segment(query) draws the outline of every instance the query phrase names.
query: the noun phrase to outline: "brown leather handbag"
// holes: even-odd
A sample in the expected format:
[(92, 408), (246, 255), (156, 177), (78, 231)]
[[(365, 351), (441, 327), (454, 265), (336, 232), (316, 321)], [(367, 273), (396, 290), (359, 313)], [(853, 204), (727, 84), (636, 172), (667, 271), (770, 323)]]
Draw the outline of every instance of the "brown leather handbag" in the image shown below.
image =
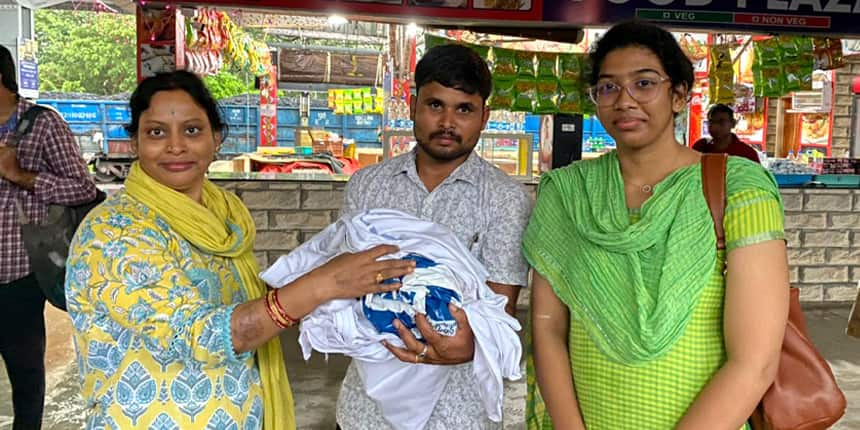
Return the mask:
[[(766, 392), (750, 419), (753, 430), (815, 430), (828, 428), (842, 417), (846, 408), (846, 400), (828, 364), (808, 338), (806, 323), (800, 305), (798, 288), (791, 288), (789, 312), (777, 375), (773, 384)], [(715, 224), (718, 249), (725, 249), (725, 236), (723, 223), (726, 201), (726, 165), (728, 157), (724, 154), (704, 154), (702, 161), (703, 190)]]

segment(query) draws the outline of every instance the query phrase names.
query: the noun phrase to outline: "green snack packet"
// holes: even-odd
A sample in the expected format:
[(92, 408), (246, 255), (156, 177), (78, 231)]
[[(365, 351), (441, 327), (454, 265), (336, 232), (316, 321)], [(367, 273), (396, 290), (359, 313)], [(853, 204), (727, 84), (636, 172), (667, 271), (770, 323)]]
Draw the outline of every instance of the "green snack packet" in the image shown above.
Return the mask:
[(754, 42), (754, 52), (755, 62), (761, 66), (770, 65), (779, 65), (781, 61), (781, 54), (778, 41), (774, 38), (773, 38), (763, 40)]
[(506, 81), (498, 81), (494, 79), (493, 84), (493, 90), (488, 100), (488, 105), (491, 109), (510, 110), (514, 103), (515, 94), (514, 87), (514, 80)]
[(558, 54), (550, 53), (537, 53), (536, 55), (538, 66), (537, 76), (540, 78), (551, 78), (555, 79), (558, 74), (556, 70), (558, 61)]
[(582, 113), (584, 109), (584, 104), (591, 104), (589, 101), (583, 98), (583, 94), (577, 89), (569, 91), (562, 89), (558, 103), (558, 111), (562, 113), (570, 113), (568, 114)]
[(558, 97), (559, 85), (557, 80), (554, 78), (546, 78), (538, 79), (536, 87), (537, 89), (537, 97), (534, 106), (534, 112), (540, 114), (549, 114), (558, 112)]
[(519, 79), (514, 84), (514, 88), (515, 96), (513, 105), (511, 110), (517, 112), (533, 112), (537, 93), (537, 87), (535, 79)]
[(517, 78), (535, 78), (535, 54), (527, 51), (515, 51), (515, 55), (517, 68)]
[(499, 48), (493, 48), (493, 68), (492, 68), (494, 80), (507, 81), (515, 79), (518, 73), (516, 59), (516, 55), (515, 51)]
[(372, 93), (371, 88), (364, 88), (361, 90), (362, 94), (363, 109), (364, 113), (372, 113), (374, 104), (374, 98)]
[(582, 71), (583, 58), (578, 54), (559, 54), (558, 57), (559, 81), (564, 85), (571, 83), (577, 83), (584, 78)]

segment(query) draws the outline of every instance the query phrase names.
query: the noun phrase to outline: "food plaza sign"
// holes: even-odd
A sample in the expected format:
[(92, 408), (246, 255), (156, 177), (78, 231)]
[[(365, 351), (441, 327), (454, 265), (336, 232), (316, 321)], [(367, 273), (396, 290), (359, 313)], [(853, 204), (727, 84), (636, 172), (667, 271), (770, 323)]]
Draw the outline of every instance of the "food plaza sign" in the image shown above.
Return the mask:
[(734, 1), (716, 0), (544, 0), (544, 20), (583, 25), (606, 24), (636, 17), (645, 20), (677, 26), (730, 30), (734, 29), (760, 32), (824, 33), (838, 35), (860, 35), (860, 26), (856, 23), (860, 15), (860, 0), (738, 0)]

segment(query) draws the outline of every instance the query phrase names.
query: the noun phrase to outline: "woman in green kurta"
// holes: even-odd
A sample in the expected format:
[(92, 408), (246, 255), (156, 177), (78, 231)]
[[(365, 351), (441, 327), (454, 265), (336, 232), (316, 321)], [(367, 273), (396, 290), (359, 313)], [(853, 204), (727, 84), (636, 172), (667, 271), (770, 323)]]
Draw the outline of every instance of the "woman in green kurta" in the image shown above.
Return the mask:
[[(527, 411), (530, 428), (583, 429), (741, 429), (775, 375), (788, 307), (788, 277), (781, 201), (774, 179), (757, 164), (731, 156), (727, 167), (726, 251), (717, 251), (713, 222), (702, 192), (700, 154), (675, 141), (674, 118), (686, 105), (693, 82), (693, 68), (671, 34), (654, 25), (632, 22), (616, 25), (601, 38), (591, 55), (594, 68), (591, 93), (599, 118), (617, 144), (617, 151), (551, 172), (541, 179), (536, 206), (524, 238), (524, 253), (535, 270), (532, 314), (533, 362)], [(726, 258), (729, 269), (725, 276), (722, 269)]]

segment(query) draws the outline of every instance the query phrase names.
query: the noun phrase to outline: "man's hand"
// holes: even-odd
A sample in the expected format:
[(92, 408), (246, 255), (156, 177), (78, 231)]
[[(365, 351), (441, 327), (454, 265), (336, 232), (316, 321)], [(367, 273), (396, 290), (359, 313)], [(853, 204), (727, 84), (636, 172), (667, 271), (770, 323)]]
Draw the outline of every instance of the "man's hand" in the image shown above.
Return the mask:
[(17, 158), (16, 149), (0, 144), (0, 176), (12, 182), (16, 182), (15, 180), (20, 174), (21, 169), (18, 163)]
[(418, 314), (415, 318), (417, 328), (425, 340), (426, 344), (419, 341), (399, 320), (395, 320), (394, 324), (398, 331), (399, 336), (405, 344), (406, 348), (395, 347), (386, 342), (382, 342), (397, 358), (404, 362), (443, 365), (451, 365), (465, 363), (473, 360), (475, 348), (474, 337), (465, 312), (449, 303), (449, 309), (458, 326), (457, 333), (453, 336), (441, 335), (433, 329), (425, 315)]
[(17, 153), (15, 149), (0, 143), (0, 176), (24, 189), (31, 190), (35, 189), (35, 183), (37, 174), (21, 168), (17, 159)]

